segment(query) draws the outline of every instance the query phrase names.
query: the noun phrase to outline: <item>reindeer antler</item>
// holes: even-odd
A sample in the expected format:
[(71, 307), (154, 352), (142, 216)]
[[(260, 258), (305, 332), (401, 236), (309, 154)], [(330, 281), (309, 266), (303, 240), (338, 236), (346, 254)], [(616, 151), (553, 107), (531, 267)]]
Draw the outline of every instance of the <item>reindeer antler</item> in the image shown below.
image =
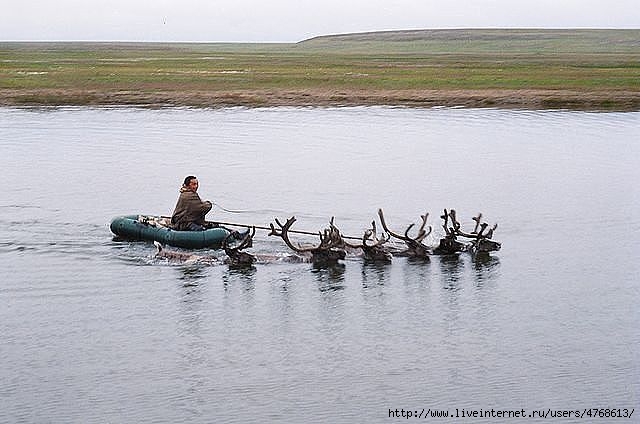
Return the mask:
[(444, 220), (443, 227), (445, 234), (449, 237), (455, 239), (455, 234), (452, 228), (450, 229), (448, 226), (449, 213), (446, 208), (445, 210), (444, 208), (444, 213), (439, 217)]
[(325, 229), (320, 235), (321, 243), (317, 248), (326, 249), (336, 248), (340, 248), (344, 246), (344, 241), (340, 232), (338, 228), (334, 224), (334, 217), (332, 217), (329, 222), (329, 228)]
[[(386, 232), (382, 233), (381, 238), (378, 238), (375, 220), (371, 222), (372, 228), (364, 231), (361, 244), (353, 244), (348, 242), (343, 239), (343, 245), (353, 248), (363, 248), (380, 246), (390, 240), (390, 235)], [(372, 244), (366, 244), (371, 240)]]
[(478, 229), (478, 228), (481, 224), (482, 213), (479, 212), (477, 216), (472, 218), (473, 221), (475, 221), (475, 227), (473, 231), (472, 230), (472, 234), (476, 234)]
[(289, 248), (298, 253), (304, 254), (311, 253), (313, 263), (324, 263), (328, 264), (337, 262), (340, 259), (344, 259), (346, 253), (342, 249), (344, 242), (340, 233), (333, 223), (334, 219), (333, 216), (330, 221), (330, 226), (322, 232), (319, 232), (320, 242), (317, 246), (302, 247), (301, 245), (296, 246), (289, 238), (288, 233), (291, 227), (296, 220), (296, 217), (291, 217), (283, 225), (276, 217), (275, 222), (280, 228), (278, 231), (272, 223), (270, 225), (271, 231), (268, 235), (275, 235), (281, 237)]
[[(460, 228), (461, 228), (461, 224), (457, 221), (455, 211), (453, 208), (449, 214), (451, 218), (453, 223), (455, 234), (464, 237), (474, 239), (492, 239), (493, 233), (497, 227), (496, 223), (485, 235), (484, 232), (488, 226), (488, 224), (484, 222), (481, 222), (482, 217), (482, 213), (478, 213), (477, 216), (472, 218), (476, 223), (474, 230), (470, 233), (463, 232)], [(480, 231), (478, 231), (478, 227), (480, 227)]]
[[(387, 232), (383, 232), (380, 238), (378, 238), (376, 225), (375, 220), (371, 222), (372, 227), (370, 230), (366, 230), (363, 236), (362, 242), (363, 246), (371, 248), (381, 246), (390, 240), (391, 235)], [(367, 243), (370, 240), (374, 243), (369, 245)]]
[(414, 223), (410, 224), (405, 231), (404, 236), (398, 234), (391, 231), (387, 226), (384, 217), (382, 209), (379, 209), (378, 212), (383, 228), (387, 233), (394, 237), (404, 241), (411, 241), (420, 243), (425, 238), (432, 232), (432, 228), (430, 225), (427, 232), (424, 228), (425, 228), (429, 214), (427, 213), (424, 215), (420, 215), (422, 222), (418, 230), (418, 233), (416, 237), (410, 237), (408, 233), (415, 225)]
[(391, 231), (386, 224), (386, 222), (384, 218), (383, 211), (380, 207), (378, 210), (378, 214), (382, 225), (385, 232), (394, 237), (398, 239), (403, 240), (403, 236), (400, 235)]
[(256, 230), (255, 226), (253, 226), (235, 247), (229, 247), (228, 241), (232, 238), (234, 238), (234, 234), (230, 233), (224, 238), (222, 245), (223, 249), (228, 250), (226, 249), (238, 251), (242, 250), (246, 248), (252, 247), (252, 240)]
[(244, 249), (252, 246), (252, 242), (256, 229), (254, 225), (242, 239), (239, 244), (234, 247), (229, 247), (228, 241), (233, 237), (232, 233), (228, 234), (223, 241), (222, 246), (229, 259), (229, 263), (232, 265), (250, 265), (254, 263), (256, 259), (253, 255), (241, 251)]
[[(428, 231), (424, 231), (429, 214), (428, 212), (424, 215), (420, 215), (422, 222), (418, 230), (418, 234), (413, 240), (417, 242), (421, 242), (425, 238), (432, 232), (432, 228), (430, 225)], [(411, 229), (415, 224), (413, 222), (405, 231), (405, 238), (410, 238), (408, 234)]]
[[(448, 237), (454, 240), (456, 236), (459, 236), (467, 238), (472, 240), (468, 244), (464, 246), (464, 250), (468, 251), (474, 255), (477, 254), (486, 254), (490, 252), (500, 250), (501, 246), (501, 243), (491, 240), (494, 232), (497, 227), (497, 223), (485, 234), (488, 225), (486, 222), (482, 222), (482, 214), (480, 213), (476, 216), (472, 218), (475, 223), (475, 229), (470, 233), (463, 232), (461, 229), (461, 225), (457, 220), (455, 210), (452, 209), (448, 214), (451, 219), (453, 227), (447, 233)], [(444, 216), (445, 222), (446, 226), (446, 219)], [(447, 214), (445, 209), (445, 215)]]
[(407, 253), (411, 256), (426, 258), (429, 254), (429, 248), (421, 242), (430, 234), (432, 230), (431, 226), (429, 226), (429, 231), (424, 231), (429, 214), (421, 215), (422, 223), (419, 228), (417, 236), (412, 238), (409, 235), (410, 230), (416, 225), (414, 224), (409, 225), (405, 231), (404, 235), (400, 235), (391, 231), (387, 226), (384, 217), (381, 207), (378, 211), (379, 218), (385, 231), (392, 236), (405, 242), (408, 248)]
[(270, 236), (273, 235), (281, 237), (287, 246), (293, 250), (297, 252), (301, 253), (309, 251), (309, 249), (304, 249), (299, 246), (295, 246), (290, 240), (288, 236), (288, 231), (292, 225), (296, 222), (295, 216), (290, 217), (284, 225), (276, 218), (275, 219), (276, 224), (281, 228), (278, 231), (273, 224), (274, 223), (270, 223), (271, 232), (269, 234)]
[(390, 240), (390, 235), (387, 233), (382, 233), (380, 238), (378, 238), (375, 220), (371, 222), (371, 228), (364, 231), (361, 244), (355, 244), (349, 243), (343, 240), (344, 245), (353, 248), (362, 250), (365, 261), (366, 260), (377, 262), (390, 262), (393, 256), (388, 252), (384, 250), (383, 245)]

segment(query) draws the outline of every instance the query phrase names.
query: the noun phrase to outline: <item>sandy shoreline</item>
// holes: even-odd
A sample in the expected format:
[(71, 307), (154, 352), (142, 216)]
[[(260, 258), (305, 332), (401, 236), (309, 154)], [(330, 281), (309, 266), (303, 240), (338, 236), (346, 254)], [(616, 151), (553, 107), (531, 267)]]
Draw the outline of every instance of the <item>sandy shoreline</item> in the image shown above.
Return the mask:
[(588, 91), (527, 89), (523, 90), (488, 89), (468, 90), (325, 90), (321, 89), (289, 90), (277, 89), (271, 90), (203, 91), (142, 91), (126, 90), (98, 91), (77, 89), (47, 89), (21, 90), (0, 89), (0, 106), (123, 106), (132, 105), (146, 107), (228, 107), (236, 106), (257, 107), (292, 106), (296, 107), (317, 106), (325, 107), (336, 106), (365, 106), (382, 105), (416, 107), (433, 107), (438, 106), (475, 108), (482, 107), (529, 109), (561, 109), (595, 111), (640, 111), (640, 92), (630, 91)]

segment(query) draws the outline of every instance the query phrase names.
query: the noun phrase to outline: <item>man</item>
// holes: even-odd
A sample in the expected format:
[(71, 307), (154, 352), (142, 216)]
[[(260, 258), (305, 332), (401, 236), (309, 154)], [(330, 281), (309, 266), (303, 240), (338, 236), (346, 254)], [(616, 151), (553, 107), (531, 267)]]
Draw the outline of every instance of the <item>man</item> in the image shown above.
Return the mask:
[(171, 220), (172, 226), (175, 230), (204, 231), (205, 220), (205, 216), (212, 208), (212, 203), (209, 201), (202, 201), (197, 193), (199, 184), (196, 176), (187, 176), (184, 181), (183, 185), (180, 190), (180, 194), (173, 214)]

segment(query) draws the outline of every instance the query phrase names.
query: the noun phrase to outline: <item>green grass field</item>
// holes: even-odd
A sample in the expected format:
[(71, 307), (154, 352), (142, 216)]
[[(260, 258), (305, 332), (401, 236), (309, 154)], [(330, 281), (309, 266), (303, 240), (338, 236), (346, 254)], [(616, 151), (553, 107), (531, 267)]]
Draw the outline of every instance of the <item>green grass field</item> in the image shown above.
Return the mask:
[(0, 43), (0, 103), (5, 105), (126, 104), (163, 104), (192, 106), (298, 104), (401, 104), (420, 105), (423, 96), (425, 105), (436, 104), (439, 95), (443, 104), (482, 105), (496, 106), (522, 103), (522, 106), (633, 110), (640, 109), (640, 30), (428, 30), (387, 32), (319, 37), (297, 43), (270, 44), (86, 43)]

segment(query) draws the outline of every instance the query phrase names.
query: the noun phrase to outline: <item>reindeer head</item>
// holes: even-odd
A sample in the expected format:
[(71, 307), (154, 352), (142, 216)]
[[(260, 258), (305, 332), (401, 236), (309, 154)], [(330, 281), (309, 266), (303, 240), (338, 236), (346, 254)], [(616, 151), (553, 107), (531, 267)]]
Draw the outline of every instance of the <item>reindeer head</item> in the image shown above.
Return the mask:
[(447, 213), (446, 208), (444, 218), (446, 227), (446, 216), (448, 215), (452, 222), (452, 226), (449, 230), (455, 239), (455, 236), (459, 236), (470, 239), (464, 250), (469, 252), (473, 255), (483, 254), (487, 254), (501, 249), (501, 243), (493, 240), (491, 240), (494, 232), (497, 228), (497, 223), (485, 233), (488, 226), (488, 224), (482, 221), (482, 214), (480, 213), (475, 217), (471, 218), (475, 221), (475, 229), (470, 233), (463, 232), (461, 229), (461, 224), (457, 221), (455, 209)]
[(252, 228), (236, 246), (232, 247), (229, 244), (230, 240), (234, 237), (232, 233), (226, 236), (222, 244), (224, 250), (228, 257), (227, 264), (234, 266), (250, 266), (257, 260), (254, 256), (241, 250), (252, 246), (252, 241), (255, 234), (255, 227)]
[(297, 247), (289, 238), (288, 233), (291, 227), (296, 220), (296, 217), (291, 217), (283, 225), (276, 217), (275, 222), (280, 228), (278, 231), (272, 223), (270, 225), (271, 231), (268, 235), (275, 235), (281, 237), (287, 246), (295, 252), (305, 256), (310, 255), (311, 262), (319, 266), (333, 265), (347, 256), (343, 248), (344, 242), (339, 231), (333, 224), (333, 218), (330, 219), (330, 227), (318, 233), (321, 242), (317, 245), (304, 247), (298, 244)]
[(428, 259), (431, 253), (430, 248), (421, 242), (433, 231), (430, 225), (428, 228), (428, 232), (425, 228), (429, 214), (421, 215), (422, 222), (420, 226), (416, 237), (410, 237), (409, 233), (415, 224), (409, 225), (405, 231), (404, 235), (400, 235), (389, 230), (385, 221), (382, 209), (378, 209), (378, 213), (383, 229), (390, 235), (405, 242), (407, 249), (403, 254), (410, 257), (424, 259)]
[(465, 244), (457, 240), (457, 236), (455, 218), (455, 211), (452, 210), (452, 227), (449, 226), (450, 213), (445, 209), (444, 214), (439, 217), (444, 220), (443, 227), (445, 232), (445, 236), (439, 240), (439, 245), (434, 250), (434, 254), (441, 255), (450, 255), (465, 251)]
[(345, 241), (343, 241), (346, 246), (353, 248), (357, 248), (361, 249), (363, 253), (363, 257), (365, 261), (387, 263), (391, 262), (393, 255), (384, 249), (383, 245), (390, 240), (390, 235), (387, 233), (383, 233), (380, 239), (379, 237), (378, 239), (375, 220), (371, 222), (372, 228), (365, 231), (362, 240), (362, 244), (351, 244)]
[(476, 254), (488, 253), (501, 250), (501, 243), (499, 242), (487, 239), (478, 239), (474, 247)]

